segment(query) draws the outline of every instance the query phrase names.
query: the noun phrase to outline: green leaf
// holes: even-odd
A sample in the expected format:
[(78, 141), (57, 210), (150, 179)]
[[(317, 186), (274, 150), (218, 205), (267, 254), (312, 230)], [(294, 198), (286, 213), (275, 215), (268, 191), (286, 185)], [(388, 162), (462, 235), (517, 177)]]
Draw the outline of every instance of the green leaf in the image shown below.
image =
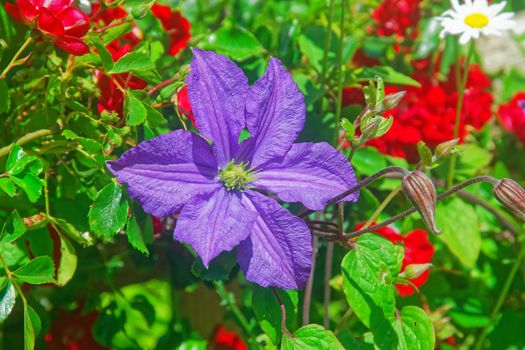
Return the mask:
[(89, 246), (93, 244), (93, 240), (88, 233), (83, 234), (79, 231), (70, 223), (65, 220), (58, 218), (50, 218), (50, 220), (60, 228), (60, 231), (78, 243), (85, 246)]
[(113, 67), (113, 60), (111, 54), (100, 40), (98, 37), (93, 36), (92, 38), (92, 42), (96, 48), (98, 52), (98, 54), (104, 67), (107, 71), (110, 71)]
[(322, 349), (339, 350), (345, 350), (332, 332), (323, 328), (321, 325), (311, 324), (302, 327), (294, 333), (292, 337), (287, 336), (283, 337), (283, 341), (281, 346), (281, 350), (318, 350)]
[(385, 324), (384, 327), (377, 329), (374, 335), (374, 341), (376, 344), (382, 344), (381, 347), (387, 349), (410, 350), (433, 350), (435, 343), (435, 332), (431, 321), (428, 315), (420, 308), (413, 306), (407, 306), (402, 309), (400, 317), (395, 320), (392, 324)]
[[(281, 328), (281, 322), (282, 316), (280, 306), (271, 288), (265, 288), (255, 285), (254, 284), (252, 299), (253, 310), (261, 328), (268, 336), (272, 343), (277, 345), (282, 335)], [(285, 307), (287, 316), (286, 323), (287, 329), (292, 330), (296, 327), (298, 304), (298, 292), (294, 290), (283, 291), (285, 290), (277, 290), (278, 293)]]
[(245, 29), (238, 26), (226, 23), (211, 35), (208, 36), (208, 42), (204, 44), (205, 48), (216, 51), (229, 57), (235, 60), (243, 60), (263, 53), (263, 47), (252, 33)]
[(38, 315), (32, 307), (26, 303), (24, 305), (24, 350), (33, 350), (35, 345), (35, 337), (39, 334), (41, 327), (41, 323), (40, 319)]
[(9, 178), (10, 177), (0, 177), (0, 189), (2, 189), (8, 196), (13, 197), (16, 192), (15, 186)]
[(6, 164), (6, 169), (7, 171), (11, 170), (22, 157), (24, 157), (24, 153), (21, 147), (15, 144), (14, 143), (10, 151)]
[(382, 136), (388, 132), (393, 124), (394, 120), (392, 116), (391, 116), (387, 118), (382, 118), (378, 128), (375, 134), (376, 139), (377, 138)]
[(365, 175), (370, 175), (386, 167), (387, 163), (384, 155), (379, 152), (376, 148), (372, 147), (362, 147), (356, 151), (352, 160), (352, 165), (354, 166), (358, 173)]
[(13, 272), (14, 276), (19, 280), (27, 283), (34, 284), (52, 283), (55, 282), (54, 273), (54, 266), (53, 262), (51, 258), (47, 256), (39, 256)]
[(238, 138), (238, 142), (239, 144), (241, 143), (252, 136), (248, 129), (244, 128), (243, 128), (240, 133)]
[(109, 44), (115, 40), (132, 31), (133, 27), (132, 23), (127, 22), (120, 25), (105, 30), (101, 37), (104, 44), (104, 45), (108, 45)]
[(128, 203), (123, 198), (121, 187), (113, 182), (111, 182), (102, 189), (97, 195), (94, 202), (89, 211), (88, 216), (89, 224), (94, 233), (102, 237), (108, 238), (117, 234), (124, 226), (126, 222), (128, 214)]
[(375, 234), (364, 234), (358, 239), (354, 248), (344, 258), (341, 265), (343, 274), (343, 288), (348, 302), (360, 320), (368, 327), (373, 329), (385, 321), (393, 319), (395, 312), (395, 295), (394, 280), (400, 272), (403, 255), (403, 247), (395, 246), (389, 241)]
[(344, 129), (345, 133), (345, 137), (348, 141), (352, 141), (354, 139), (355, 133), (355, 128), (352, 122), (345, 118), (343, 118), (341, 122), (341, 127)]
[(24, 234), (27, 230), (24, 224), (22, 219), (15, 209), (8, 217), (5, 223), (2, 231), (0, 237), (0, 243), (6, 243), (14, 241)]
[(146, 108), (142, 102), (138, 99), (131, 93), (127, 91), (126, 96), (125, 112), (127, 119), (126, 124), (130, 126), (136, 126), (144, 123), (148, 114)]
[(60, 238), (60, 261), (57, 273), (57, 286), (63, 286), (69, 282), (72, 278), (76, 270), (77, 264), (77, 258), (76, 251), (72, 243), (66, 238), (59, 234)]
[(208, 281), (224, 281), (229, 279), (232, 270), (237, 262), (237, 255), (235, 251), (228, 252), (222, 252), (221, 254), (211, 261), (207, 270), (200, 258), (197, 257), (194, 261), (191, 266), (191, 272), (197, 277), (203, 280)]
[(474, 208), (459, 198), (453, 198), (446, 202), (439, 202), (436, 209), (436, 225), (442, 229), (442, 234), (438, 236), (447, 246), (450, 250), (466, 268), (473, 268), (476, 264), (481, 248), (481, 238), (479, 230), (479, 226), (478, 217)]
[(144, 242), (142, 232), (134, 216), (131, 216), (127, 224), (126, 228), (126, 232), (128, 239), (129, 243), (137, 250), (145, 255), (149, 255), (148, 249)]
[(417, 148), (419, 155), (420, 158), (424, 165), (429, 166), (433, 165), (432, 164), (432, 156), (433, 158), (432, 152), (425, 143), (424, 141), (419, 141), (417, 144)]
[(163, 115), (159, 111), (147, 104), (143, 104), (143, 105), (146, 109), (147, 113), (146, 119), (149, 126), (154, 128), (156, 127), (163, 126), (167, 124), (167, 122)]
[(148, 54), (143, 51), (134, 51), (123, 56), (114, 64), (113, 69), (108, 74), (115, 74), (136, 71), (142, 71), (154, 69), (155, 67)]
[(0, 82), (0, 113), (4, 113), (9, 111), (10, 110), (11, 102), (8, 85), (5, 79), (1, 79)]
[(71, 130), (67, 129), (62, 132), (62, 136), (69, 140), (75, 140), (79, 142), (81, 146), (89, 152), (93, 154), (94, 153), (98, 153), (102, 150), (102, 145), (98, 141), (88, 138), (79, 136), (74, 132)]
[(16, 298), (15, 289), (11, 281), (7, 281), (7, 282), (3, 288), (0, 292), (0, 325), (5, 321), (12, 311), (15, 304)]
[(9, 176), (12, 182), (13, 182), (25, 192), (28, 198), (31, 202), (35, 203), (41, 195), (44, 184), (44, 181), (39, 178), (33, 174), (27, 171), (22, 174), (17, 176)]
[(365, 67), (361, 68), (356, 71), (356, 81), (368, 81), (375, 78), (377, 76), (381, 77), (385, 83), (400, 85), (407, 85), (411, 86), (420, 87), (420, 83), (408, 76), (399, 72), (388, 66), (376, 66), (372, 67)]

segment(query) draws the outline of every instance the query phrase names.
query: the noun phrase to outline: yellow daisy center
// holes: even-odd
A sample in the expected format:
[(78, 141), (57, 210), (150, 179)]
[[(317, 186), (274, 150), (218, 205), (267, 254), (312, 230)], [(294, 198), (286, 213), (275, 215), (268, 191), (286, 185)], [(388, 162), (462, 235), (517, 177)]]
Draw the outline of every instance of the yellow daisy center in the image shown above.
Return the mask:
[(469, 26), (473, 28), (481, 29), (489, 24), (489, 19), (485, 14), (479, 13), (474, 13), (465, 17), (464, 22)]

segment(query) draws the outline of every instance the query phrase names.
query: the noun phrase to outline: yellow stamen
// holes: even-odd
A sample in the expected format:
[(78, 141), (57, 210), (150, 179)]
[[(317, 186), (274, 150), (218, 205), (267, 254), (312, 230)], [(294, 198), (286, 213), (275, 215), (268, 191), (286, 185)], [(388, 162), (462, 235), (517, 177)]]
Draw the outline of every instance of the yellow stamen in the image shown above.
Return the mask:
[(489, 23), (489, 19), (485, 14), (479, 13), (474, 13), (465, 17), (464, 22), (469, 26), (473, 28), (477, 28), (480, 29), (488, 25)]

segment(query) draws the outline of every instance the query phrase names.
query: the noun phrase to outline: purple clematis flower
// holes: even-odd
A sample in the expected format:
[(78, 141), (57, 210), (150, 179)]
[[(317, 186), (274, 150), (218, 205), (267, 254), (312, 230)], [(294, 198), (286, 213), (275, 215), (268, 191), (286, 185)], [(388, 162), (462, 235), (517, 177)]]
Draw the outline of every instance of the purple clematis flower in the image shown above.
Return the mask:
[[(353, 170), (346, 158), (327, 143), (293, 143), (303, 128), (305, 119), (305, 106), (302, 94), (279, 60), (272, 58), (264, 75), (251, 87), (242, 71), (230, 60), (216, 53), (194, 49), (190, 73), (187, 79), (191, 104), (200, 136), (184, 130), (177, 130), (144, 142), (123, 154), (119, 160), (108, 162), (108, 167), (121, 183), (127, 183), (130, 196), (140, 202), (145, 211), (158, 217), (180, 212), (174, 233), (175, 239), (189, 244), (197, 252), (205, 266), (222, 252), (237, 248), (238, 261), (247, 279), (265, 287), (273, 286), (285, 289), (302, 289), (310, 275), (312, 249), (310, 231), (303, 220), (295, 216), (273, 199), (260, 192), (273, 192), (284, 202), (300, 202), (309, 209), (322, 211), (330, 199), (357, 184)], [(251, 137), (239, 144), (239, 134), (246, 127)], [(344, 201), (356, 201), (359, 194), (351, 194)]]

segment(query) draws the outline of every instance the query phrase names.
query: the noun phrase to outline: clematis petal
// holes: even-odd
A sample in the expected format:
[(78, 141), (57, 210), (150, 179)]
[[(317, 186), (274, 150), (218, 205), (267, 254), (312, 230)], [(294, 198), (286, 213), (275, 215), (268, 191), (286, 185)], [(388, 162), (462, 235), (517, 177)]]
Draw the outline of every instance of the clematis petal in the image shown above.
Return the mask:
[(311, 266), (312, 244), (311, 234), (305, 222), (282, 207), (274, 200), (254, 191), (248, 190), (243, 198), (245, 205), (259, 214), (247, 239), (240, 244), (238, 252), (238, 261), (247, 279), (264, 287), (272, 286), (284, 289), (303, 289), (310, 273)]
[(242, 202), (242, 193), (234, 191), (227, 191), (224, 187), (219, 187), (215, 191), (196, 198), (193, 202), (184, 206), (179, 216), (174, 233), (175, 239), (190, 244), (200, 257), (205, 267), (222, 252), (231, 250), (247, 237), (257, 216), (256, 212), (246, 207)]
[[(354, 172), (346, 157), (326, 143), (299, 143), (294, 145), (282, 160), (266, 164), (257, 174), (256, 179), (252, 184), (258, 189), (268, 190), (277, 194), (281, 200), (288, 202), (300, 202), (311, 210), (323, 210), (330, 199), (355, 186), (357, 182)], [(357, 201), (359, 193), (355, 192), (344, 199), (344, 201)]]
[(244, 113), (244, 99), (248, 89), (248, 81), (242, 70), (231, 61), (225, 57), (212, 52), (193, 49), (194, 58), (191, 62), (191, 71), (186, 81), (189, 86), (188, 91), (197, 127), (201, 134), (212, 142), (218, 161), (218, 165), (221, 167), (230, 161), (238, 148), (238, 137), (245, 124)]
[(62, 36), (57, 38), (53, 38), (54, 44), (63, 50), (72, 54), (76, 56), (81, 56), (85, 54), (89, 53), (89, 46), (85, 44), (82, 40), (74, 37)]
[(291, 147), (304, 126), (306, 112), (304, 98), (289, 73), (278, 59), (272, 58), (265, 73), (250, 89), (246, 97), (246, 121), (247, 127), (252, 136), (243, 145), (243, 158), (251, 161), (251, 166), (259, 166), (269, 161), (284, 156)]
[(120, 159), (115, 161), (109, 161), (107, 165), (112, 174), (116, 176), (119, 182), (128, 184), (128, 193), (141, 204), (145, 211), (158, 217), (163, 217), (179, 211), (184, 204), (201, 194), (213, 192), (219, 186), (215, 178), (217, 174), (217, 165), (211, 149), (206, 141), (197, 135), (183, 130), (177, 130), (172, 132), (141, 143), (122, 155)]

